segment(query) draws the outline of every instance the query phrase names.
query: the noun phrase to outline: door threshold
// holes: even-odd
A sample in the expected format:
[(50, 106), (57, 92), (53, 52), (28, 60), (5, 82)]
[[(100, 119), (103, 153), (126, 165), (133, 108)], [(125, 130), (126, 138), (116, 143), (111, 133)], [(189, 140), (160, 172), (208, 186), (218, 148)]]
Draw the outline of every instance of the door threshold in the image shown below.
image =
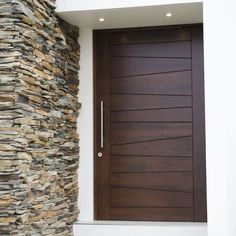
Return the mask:
[(162, 227), (169, 226), (167, 227), (174, 226), (181, 226), (179, 227), (186, 226), (192, 226), (203, 225), (207, 225), (207, 223), (205, 222), (162, 222), (144, 221), (114, 221), (110, 220), (110, 221), (101, 220), (96, 220), (94, 221), (78, 221), (73, 224), (78, 225), (117, 225), (136, 226), (155, 226)]

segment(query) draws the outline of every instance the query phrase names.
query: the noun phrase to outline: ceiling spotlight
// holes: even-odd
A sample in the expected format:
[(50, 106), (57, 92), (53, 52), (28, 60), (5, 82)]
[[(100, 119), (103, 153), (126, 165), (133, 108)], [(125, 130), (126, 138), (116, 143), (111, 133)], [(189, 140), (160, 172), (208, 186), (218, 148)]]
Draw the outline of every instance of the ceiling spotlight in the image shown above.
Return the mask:
[(99, 18), (100, 23), (101, 22), (104, 22), (106, 20), (103, 18)]
[(166, 17), (171, 17), (172, 15), (172, 13), (168, 12), (167, 14), (166, 12)]

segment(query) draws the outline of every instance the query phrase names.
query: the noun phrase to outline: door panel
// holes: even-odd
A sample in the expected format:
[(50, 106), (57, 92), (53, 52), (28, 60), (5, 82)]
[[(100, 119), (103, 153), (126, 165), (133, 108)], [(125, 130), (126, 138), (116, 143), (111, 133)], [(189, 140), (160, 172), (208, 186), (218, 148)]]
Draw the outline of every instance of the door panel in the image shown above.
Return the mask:
[(157, 109), (176, 108), (191, 107), (192, 105), (192, 100), (191, 96), (170, 96), (166, 95), (162, 96), (160, 95), (146, 95), (120, 94), (110, 94), (111, 111), (119, 111), (146, 110)]
[(112, 79), (110, 83), (110, 90), (112, 94), (147, 94), (158, 95), (162, 94), (163, 95), (167, 94), (172, 95), (192, 95), (191, 78), (191, 71), (181, 71), (179, 72), (174, 72), (159, 74), (155, 74), (124, 78), (116, 79)]
[(192, 134), (192, 123), (133, 123), (135, 122), (129, 123), (122, 122), (120, 123), (111, 123), (110, 141), (112, 146), (115, 145), (130, 144), (140, 142), (146, 142), (154, 140), (158, 140), (174, 138), (178, 137), (191, 136)]
[(123, 187), (136, 189), (140, 189), (168, 191), (191, 192), (193, 192), (193, 189), (192, 172), (174, 171), (172, 172), (161, 172), (157, 173), (149, 172), (142, 173), (144, 172), (134, 173), (111, 173), (111, 187)]
[(156, 208), (152, 207), (150, 208), (141, 207), (137, 208), (133, 207), (128, 207), (130, 208), (111, 208), (110, 211), (110, 218), (114, 220), (128, 220), (132, 219), (138, 221), (168, 221), (180, 221), (185, 221), (185, 222), (194, 220), (194, 212), (193, 208), (182, 208), (184, 207), (178, 208), (166, 208), (160, 207)]
[(112, 112), (112, 110), (110, 114), (111, 116), (111, 122), (192, 122), (192, 109), (191, 107), (189, 108), (174, 108), (153, 110), (144, 110), (124, 111), (118, 111)]
[(191, 41), (181, 41), (179, 42), (166, 42), (160, 43), (138, 44), (133, 44), (125, 45), (127, 44), (119, 45), (112, 45), (110, 49), (110, 55), (113, 57), (125, 57), (123, 56), (130, 57), (172, 57), (187, 58), (191, 58)]
[(190, 70), (191, 68), (191, 59), (175, 58), (150, 58), (142, 57), (138, 58), (122, 57), (111, 57), (110, 60), (110, 69), (111, 77), (112, 79), (119, 78), (126, 78), (132, 76), (138, 76), (151, 74), (162, 73), (172, 72), (177, 71)]
[(141, 43), (139, 44), (148, 43), (167, 42), (186, 41), (191, 40), (191, 29), (187, 28), (186, 29), (177, 27), (177, 28), (172, 27), (172, 29), (164, 29), (158, 28), (160, 29), (141, 30), (137, 30), (129, 31), (129, 30), (113, 33), (111, 33), (110, 38), (110, 43), (111, 45), (122, 44), (128, 44)]
[(120, 146), (111, 146), (110, 151), (111, 149), (111, 155), (140, 155), (161, 156), (182, 156), (187, 157), (192, 156), (192, 137), (186, 137), (182, 138), (172, 138), (164, 140), (155, 140), (144, 142), (135, 143), (119, 145)]
[(95, 53), (95, 174), (95, 214), (97, 220), (141, 220), (164, 221), (206, 221), (205, 149), (204, 101), (203, 53), (202, 32), (202, 26), (188, 26), (164, 27), (149, 29), (95, 31), (94, 35)]
[(137, 189), (117, 187), (116, 188), (112, 187), (111, 190), (111, 207), (151, 207), (171, 207), (169, 208), (176, 207), (193, 207), (193, 194), (191, 193), (180, 192), (170, 191), (149, 190), (143, 189)]
[(111, 156), (111, 173), (129, 173), (136, 172), (140, 173), (159, 172), (189, 172), (193, 171), (193, 164), (192, 157), (167, 157), (145, 156)]

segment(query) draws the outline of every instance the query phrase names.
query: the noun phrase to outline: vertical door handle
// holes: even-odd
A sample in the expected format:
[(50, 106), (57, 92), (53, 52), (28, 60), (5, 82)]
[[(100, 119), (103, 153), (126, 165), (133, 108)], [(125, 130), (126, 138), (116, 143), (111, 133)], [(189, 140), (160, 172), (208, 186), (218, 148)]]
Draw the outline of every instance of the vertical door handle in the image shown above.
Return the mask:
[(101, 116), (100, 121), (101, 119), (100, 130), (100, 147), (103, 148), (104, 146), (104, 103), (105, 102), (101, 101), (100, 106), (100, 112)]

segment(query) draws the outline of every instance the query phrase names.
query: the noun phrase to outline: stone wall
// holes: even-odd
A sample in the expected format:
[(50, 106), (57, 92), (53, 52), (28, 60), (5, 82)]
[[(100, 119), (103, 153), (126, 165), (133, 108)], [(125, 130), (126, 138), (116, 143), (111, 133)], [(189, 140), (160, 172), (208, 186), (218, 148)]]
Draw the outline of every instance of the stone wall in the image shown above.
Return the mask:
[(76, 122), (80, 105), (77, 101), (79, 58), (79, 47), (77, 43), (78, 29), (69, 25), (55, 16), (55, 0), (0, 0), (0, 235), (30, 235), (34, 236), (43, 235), (50, 235), (65, 236), (72, 235), (72, 225), (78, 215), (77, 200), (78, 191), (77, 182), (78, 156), (78, 138), (76, 132)]

